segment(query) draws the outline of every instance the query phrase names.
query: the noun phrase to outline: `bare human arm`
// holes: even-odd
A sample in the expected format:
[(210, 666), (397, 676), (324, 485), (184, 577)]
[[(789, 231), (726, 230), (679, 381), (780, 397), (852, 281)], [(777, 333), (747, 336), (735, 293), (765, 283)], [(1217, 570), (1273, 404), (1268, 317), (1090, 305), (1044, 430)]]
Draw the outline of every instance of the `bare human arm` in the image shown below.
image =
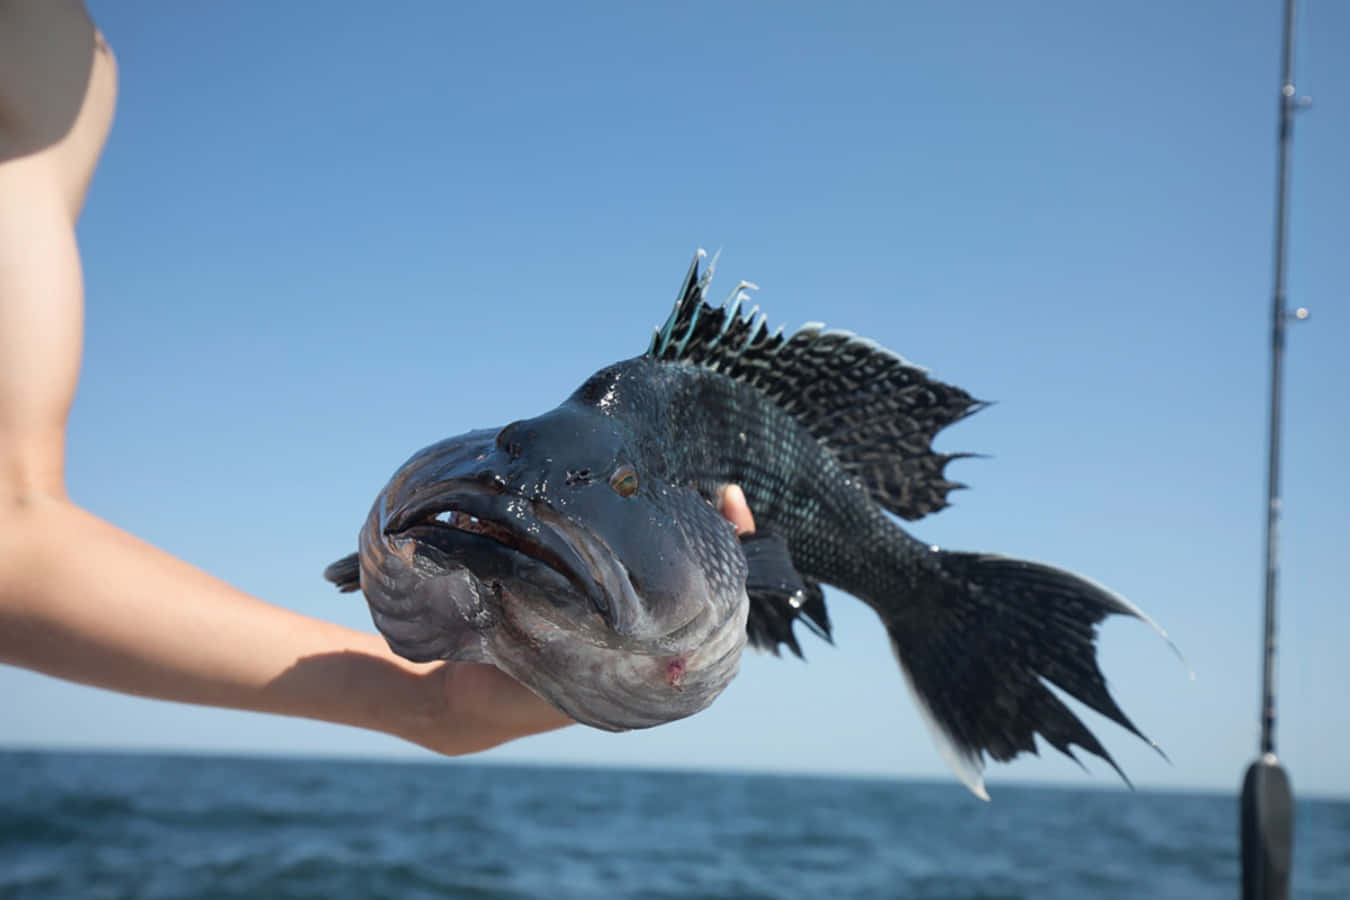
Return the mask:
[[(563, 727), (571, 720), (493, 667), (466, 663), (414, 664), (392, 654), (380, 637), (311, 618), (256, 599), (84, 511), (66, 496), (64, 477), (65, 426), (80, 369), (84, 290), (74, 228), (114, 113), (116, 62), (78, 0), (0, 0), (0, 661), (91, 685), (148, 697), (311, 718), (386, 732), (447, 754), (469, 753), (526, 735)], [(721, 510), (742, 531), (754, 530), (742, 493), (734, 487), (723, 492)]]

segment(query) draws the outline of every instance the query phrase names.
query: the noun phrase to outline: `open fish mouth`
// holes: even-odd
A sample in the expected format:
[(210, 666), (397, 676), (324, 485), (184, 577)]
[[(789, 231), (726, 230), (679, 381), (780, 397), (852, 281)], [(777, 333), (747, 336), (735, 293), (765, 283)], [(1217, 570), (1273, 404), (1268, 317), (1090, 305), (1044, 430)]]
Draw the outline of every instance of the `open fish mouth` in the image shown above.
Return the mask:
[[(475, 557), (494, 552), (523, 556), (536, 560), (563, 577), (581, 594), (594, 602), (591, 596), (597, 585), (580, 567), (580, 561), (565, 547), (556, 549), (544, 540), (504, 523), (464, 509), (461, 504), (436, 512), (429, 512), (428, 517), (400, 530), (386, 533), (412, 538), (443, 551), (453, 559), (463, 559), (472, 548)], [(596, 611), (603, 614), (604, 610), (597, 606)]]
[(478, 535), (503, 545), (512, 550), (542, 561), (553, 568), (567, 573), (568, 565), (559, 555), (543, 544), (503, 524), (457, 508), (453, 508), (437, 514), (421, 526), (432, 530), (447, 529)]
[(439, 551), (452, 563), (462, 565), (486, 582), (510, 579), (528, 570), (537, 573), (540, 565), (558, 575), (579, 594), (613, 631), (623, 635), (628, 618), (624, 610), (641, 606), (629, 573), (609, 548), (586, 530), (576, 525), (546, 506), (486, 485), (474, 480), (439, 484), (434, 496), (419, 497), (391, 513), (383, 530), (386, 537), (410, 539)]
[(361, 580), (376, 624), (395, 651), (413, 660), (454, 659), (494, 665), (579, 722), (610, 731), (649, 727), (695, 713), (711, 702), (734, 676), (745, 640), (747, 604), (698, 603), (673, 615), (652, 615), (627, 568), (605, 539), (543, 501), (530, 499), (484, 477), (445, 477), (437, 471), (438, 480), (417, 484), (408, 479), (376, 503), (362, 536), (362, 554), (369, 562)]

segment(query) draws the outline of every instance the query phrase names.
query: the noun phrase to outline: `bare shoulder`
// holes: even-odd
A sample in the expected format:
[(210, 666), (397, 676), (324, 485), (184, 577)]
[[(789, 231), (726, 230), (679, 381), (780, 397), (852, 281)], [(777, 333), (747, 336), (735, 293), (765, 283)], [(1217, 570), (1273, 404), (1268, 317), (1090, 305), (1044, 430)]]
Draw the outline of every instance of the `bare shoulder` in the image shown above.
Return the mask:
[(0, 0), (0, 163), (51, 151), (64, 179), (69, 182), (72, 199), (80, 201), (110, 126), (116, 93), (116, 63), (112, 51), (88, 15), (81, 0)]

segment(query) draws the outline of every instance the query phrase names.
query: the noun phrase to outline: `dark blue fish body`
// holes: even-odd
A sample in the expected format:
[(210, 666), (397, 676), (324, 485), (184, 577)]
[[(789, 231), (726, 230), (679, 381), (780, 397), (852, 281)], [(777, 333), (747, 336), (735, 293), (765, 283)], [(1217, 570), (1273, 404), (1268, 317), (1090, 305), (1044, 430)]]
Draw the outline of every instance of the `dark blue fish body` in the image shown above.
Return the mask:
[[(414, 659), (451, 658), (492, 662), (580, 721), (611, 729), (649, 726), (695, 712), (709, 704), (734, 676), (743, 643), (800, 654), (794, 623), (830, 637), (821, 583), (834, 586), (870, 604), (883, 622), (907, 682), (950, 764), (978, 795), (984, 755), (1003, 761), (1035, 748), (1036, 733), (1070, 756), (1073, 743), (1115, 764), (1097, 739), (1046, 686), (1047, 681), (1139, 735), (1109, 694), (1095, 658), (1096, 625), (1111, 612), (1146, 617), (1126, 600), (1078, 576), (1038, 563), (938, 549), (911, 538), (887, 513), (912, 520), (942, 508), (955, 485), (943, 473), (953, 455), (931, 449), (936, 432), (982, 405), (869, 341), (808, 325), (787, 338), (738, 309), (707, 306), (696, 259), (670, 318), (643, 355), (602, 369), (549, 414), (434, 444), (408, 462), (380, 495), (362, 533), (360, 553), (329, 567), (330, 580), (364, 589), (377, 625), (397, 652)], [(741, 484), (756, 520), (757, 534), (739, 539), (711, 505), (720, 487)]]

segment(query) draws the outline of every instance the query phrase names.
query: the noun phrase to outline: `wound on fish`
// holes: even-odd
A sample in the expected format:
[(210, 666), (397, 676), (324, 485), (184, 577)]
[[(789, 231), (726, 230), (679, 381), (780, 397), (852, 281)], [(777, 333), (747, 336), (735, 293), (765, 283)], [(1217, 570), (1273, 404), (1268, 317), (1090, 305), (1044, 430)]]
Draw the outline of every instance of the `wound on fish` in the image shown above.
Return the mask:
[(665, 676), (668, 684), (676, 690), (683, 690), (681, 684), (686, 668), (685, 660), (683, 656), (675, 656), (668, 661), (665, 668)]

